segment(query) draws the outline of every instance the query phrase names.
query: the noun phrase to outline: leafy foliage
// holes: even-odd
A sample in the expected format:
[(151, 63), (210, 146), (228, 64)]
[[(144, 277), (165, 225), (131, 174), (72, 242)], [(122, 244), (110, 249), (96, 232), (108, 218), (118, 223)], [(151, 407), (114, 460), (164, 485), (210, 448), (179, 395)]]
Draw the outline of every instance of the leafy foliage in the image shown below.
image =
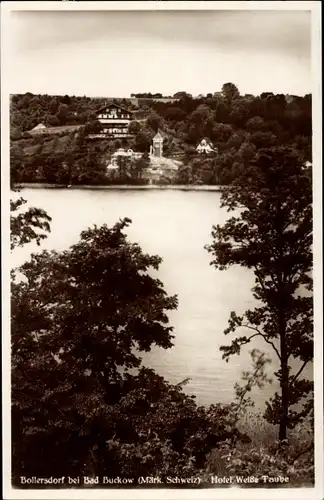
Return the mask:
[(272, 487), (276, 486), (282, 487), (286, 485), (280, 482), (275, 483), (273, 478), (288, 478), (289, 482), (289, 486), (311, 486), (314, 482), (314, 448), (312, 444), (299, 451), (299, 444), (305, 445), (305, 443), (298, 443), (293, 446), (282, 446), (282, 442), (276, 442), (270, 447), (260, 445), (246, 449), (238, 446), (234, 448), (227, 442), (221, 445), (223, 455), (222, 456), (226, 463), (226, 468), (227, 474), (235, 474), (243, 477), (250, 476), (257, 477), (263, 486)]
[[(106, 179), (106, 163), (104, 157), (107, 148), (101, 148), (99, 145), (90, 143), (85, 141), (85, 130), (80, 130), (77, 136), (73, 133), (64, 134), (60, 137), (58, 136), (40, 137), (32, 139), (27, 139), (19, 142), (20, 147), (15, 142), (11, 148), (11, 177), (13, 183), (28, 182), (43, 182), (59, 184), (96, 184), (105, 183)], [(33, 146), (34, 140), (36, 144)]]
[(19, 486), (19, 476), (102, 475), (133, 477), (159, 474), (163, 477), (172, 471), (186, 476), (203, 465), (210, 450), (233, 433), (228, 424), (230, 410), (218, 404), (207, 409), (197, 406), (193, 399), (182, 392), (183, 383), (173, 386), (152, 371), (141, 366), (140, 352), (151, 350), (152, 345), (170, 349), (173, 336), (167, 313), (177, 307), (177, 296), (167, 296), (159, 279), (151, 277), (151, 271), (159, 268), (161, 257), (144, 254), (139, 246), (128, 241), (124, 231), (131, 221), (125, 218), (110, 228), (106, 226), (92, 228), (82, 232), (80, 242), (63, 252), (47, 251), (32, 255), (31, 259), (19, 268), (19, 277), (13, 273), (12, 292), (12, 447), (13, 481)]
[(10, 228), (11, 250), (18, 246), (22, 246), (33, 240), (36, 240), (37, 245), (40, 245), (41, 241), (47, 237), (47, 232), (50, 232), (50, 225), (51, 219), (44, 210), (32, 207), (31, 207), (25, 212), (19, 211), (26, 202), (21, 196), (20, 198), (10, 201), (10, 207), (11, 211), (10, 220)]
[[(271, 382), (265, 372), (265, 367), (271, 360), (255, 348), (251, 353), (253, 370), (243, 373), (243, 384), (235, 384), (235, 401), (231, 406), (230, 416), (231, 416), (230, 424), (233, 430), (231, 437), (223, 441), (208, 455), (205, 467), (199, 474), (202, 482), (209, 484), (210, 476), (216, 474), (221, 477), (227, 477), (231, 476), (236, 479), (235, 483), (242, 487), (263, 487), (312, 486), (314, 482), (314, 411), (312, 407), (307, 414), (300, 417), (293, 429), (289, 429), (285, 440), (277, 440), (277, 427), (267, 421), (261, 413), (248, 411), (255, 404), (249, 396), (253, 387), (263, 388), (264, 384)], [(236, 477), (247, 478), (254, 477), (253, 481), (242, 482)], [(237, 439), (234, 428), (240, 433), (241, 439)]]

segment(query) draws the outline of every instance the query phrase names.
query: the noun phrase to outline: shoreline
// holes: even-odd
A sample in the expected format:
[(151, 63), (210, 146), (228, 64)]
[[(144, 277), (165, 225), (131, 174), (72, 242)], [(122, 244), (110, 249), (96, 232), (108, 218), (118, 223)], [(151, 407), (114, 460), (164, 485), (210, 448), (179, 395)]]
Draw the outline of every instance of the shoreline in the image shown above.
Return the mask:
[(205, 185), (146, 185), (73, 185), (68, 188), (66, 185), (60, 184), (34, 183), (20, 183), (16, 185), (15, 184), (14, 188), (21, 189), (27, 188), (34, 189), (72, 189), (76, 190), (80, 189), (97, 190), (170, 190), (193, 191), (208, 191), (221, 192), (224, 187), (223, 186)]

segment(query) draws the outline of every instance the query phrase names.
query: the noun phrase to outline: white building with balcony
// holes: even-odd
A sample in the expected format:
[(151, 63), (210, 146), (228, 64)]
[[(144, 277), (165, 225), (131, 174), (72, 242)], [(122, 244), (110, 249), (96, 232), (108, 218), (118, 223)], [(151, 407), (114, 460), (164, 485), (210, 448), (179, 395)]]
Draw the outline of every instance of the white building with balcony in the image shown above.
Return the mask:
[(142, 157), (143, 153), (139, 152), (135, 152), (131, 149), (126, 150), (122, 148), (120, 148), (114, 152), (111, 156), (110, 161), (107, 166), (107, 171), (112, 170), (117, 170), (118, 168), (118, 159), (121, 158), (127, 158), (131, 160), (137, 160)]
[(101, 125), (101, 131), (90, 135), (91, 137), (104, 138), (120, 138), (132, 136), (129, 133), (129, 125), (133, 118), (133, 112), (130, 111), (116, 104), (109, 104), (97, 111), (97, 119)]
[(143, 153), (139, 152), (135, 152), (131, 149), (126, 150), (122, 148), (119, 148), (118, 150), (114, 152), (111, 156), (111, 164), (116, 166), (118, 162), (118, 158), (123, 157), (136, 160), (142, 157)]

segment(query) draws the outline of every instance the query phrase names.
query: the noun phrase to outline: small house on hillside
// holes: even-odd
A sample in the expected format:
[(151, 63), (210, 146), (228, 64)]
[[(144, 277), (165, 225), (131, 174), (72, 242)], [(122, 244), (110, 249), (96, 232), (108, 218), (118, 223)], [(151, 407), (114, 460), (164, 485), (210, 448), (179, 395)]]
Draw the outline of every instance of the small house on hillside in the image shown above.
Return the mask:
[(30, 134), (34, 135), (41, 134), (46, 132), (46, 126), (42, 123), (39, 124), (29, 131)]
[(212, 142), (207, 138), (203, 138), (196, 148), (196, 151), (199, 153), (204, 153), (206, 154), (213, 153), (217, 152), (217, 148), (215, 148)]

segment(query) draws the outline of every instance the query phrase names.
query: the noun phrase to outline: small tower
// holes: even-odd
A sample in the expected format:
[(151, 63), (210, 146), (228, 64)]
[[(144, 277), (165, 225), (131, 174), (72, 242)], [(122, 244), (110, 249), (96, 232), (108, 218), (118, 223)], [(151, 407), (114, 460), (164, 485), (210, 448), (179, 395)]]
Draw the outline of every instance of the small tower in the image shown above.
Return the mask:
[(153, 139), (153, 146), (151, 149), (151, 154), (155, 157), (162, 157), (163, 155), (163, 134), (159, 129), (158, 131), (154, 138)]

